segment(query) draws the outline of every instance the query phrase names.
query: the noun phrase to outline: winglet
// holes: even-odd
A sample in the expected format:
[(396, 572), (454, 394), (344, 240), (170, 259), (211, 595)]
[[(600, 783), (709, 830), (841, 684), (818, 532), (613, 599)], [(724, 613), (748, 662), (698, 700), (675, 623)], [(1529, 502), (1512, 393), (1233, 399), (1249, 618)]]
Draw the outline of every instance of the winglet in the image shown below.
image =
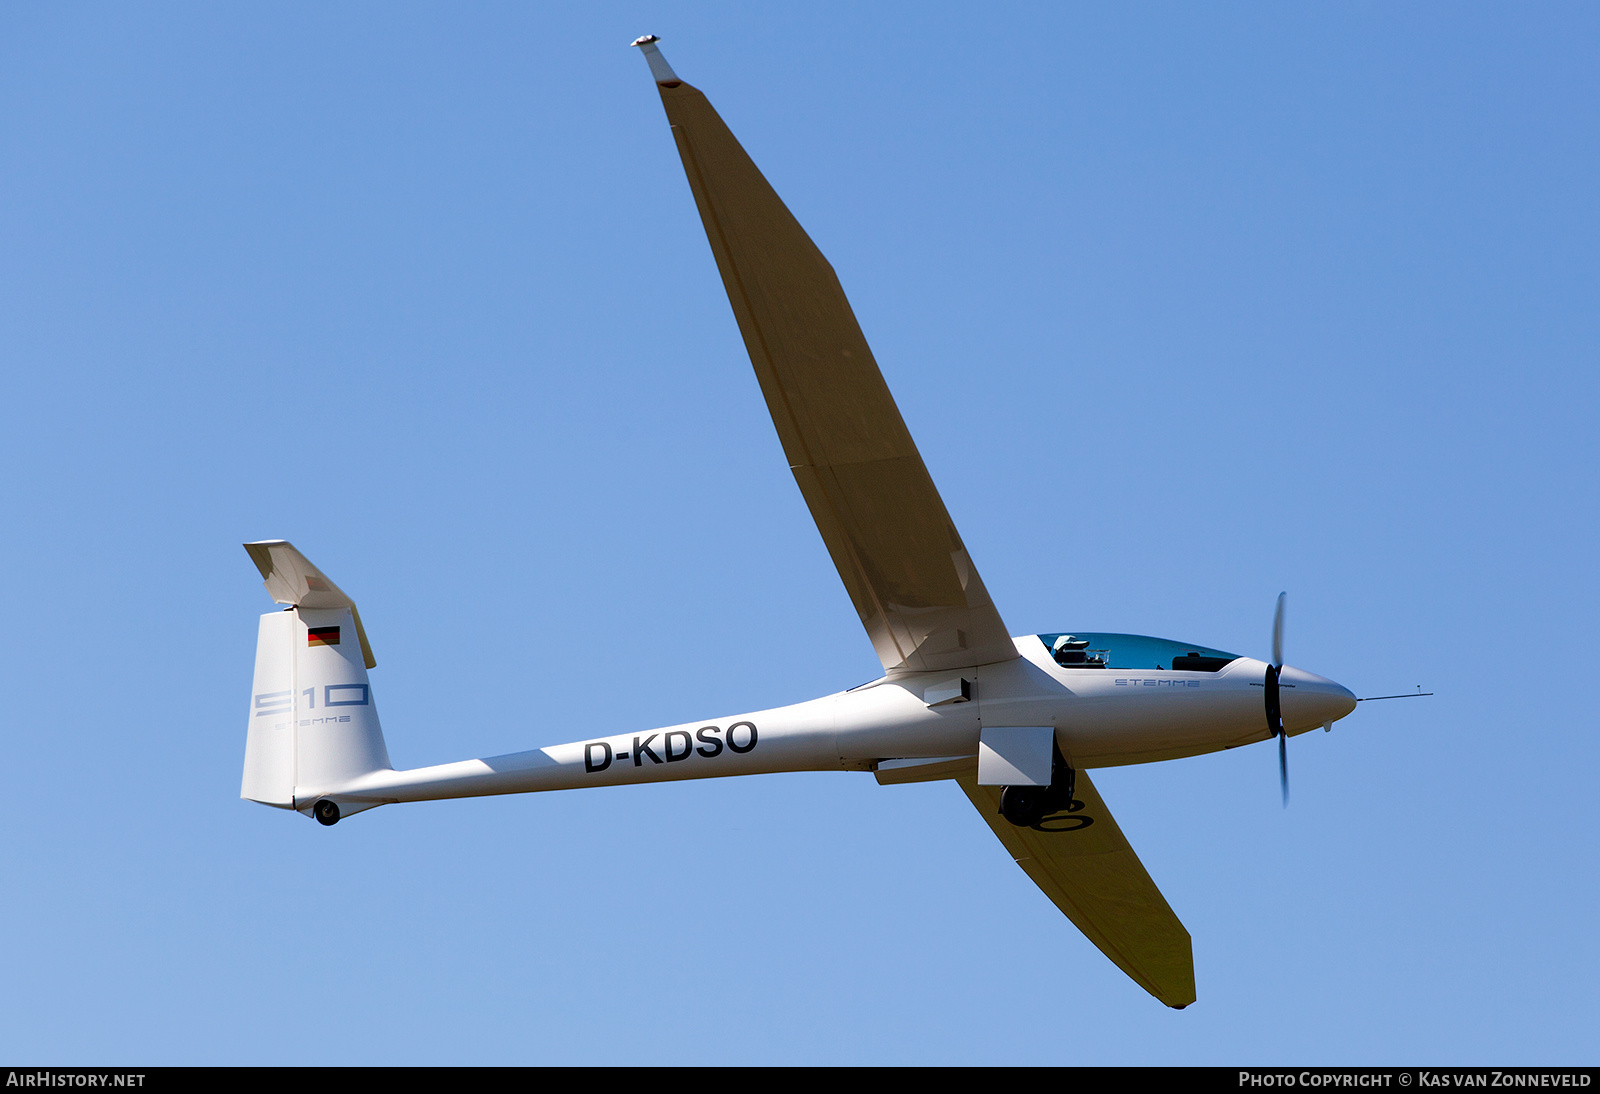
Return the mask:
[(674, 87), (682, 83), (655, 44), (660, 40), (656, 35), (645, 35), (630, 43), (635, 47), (639, 47), (645, 56), (653, 76), (658, 85)]
[(280, 540), (248, 542), (243, 545), (263, 576), (266, 589), (275, 602), (299, 607), (316, 608), (348, 607), (352, 614), (366, 667), (370, 669), (377, 665), (356, 606), (348, 596), (289, 542)]

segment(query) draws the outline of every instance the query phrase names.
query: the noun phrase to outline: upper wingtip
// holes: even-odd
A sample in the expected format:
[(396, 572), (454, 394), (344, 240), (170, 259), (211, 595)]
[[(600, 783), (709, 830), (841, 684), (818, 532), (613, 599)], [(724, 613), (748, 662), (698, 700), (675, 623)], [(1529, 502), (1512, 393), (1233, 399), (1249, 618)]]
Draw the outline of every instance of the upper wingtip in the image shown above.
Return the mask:
[(650, 34), (639, 37), (632, 42), (631, 46), (641, 48), (657, 84), (669, 87), (675, 87), (682, 83), (655, 44), (660, 40), (659, 36)]

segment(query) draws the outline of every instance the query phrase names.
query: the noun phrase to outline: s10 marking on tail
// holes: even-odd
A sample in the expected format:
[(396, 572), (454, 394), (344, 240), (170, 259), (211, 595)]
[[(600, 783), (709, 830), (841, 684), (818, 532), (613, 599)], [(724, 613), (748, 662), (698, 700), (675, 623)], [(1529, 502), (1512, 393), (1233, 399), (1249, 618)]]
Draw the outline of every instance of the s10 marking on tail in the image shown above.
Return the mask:
[[(324, 685), (322, 691), (322, 706), (327, 707), (352, 706), (370, 706), (370, 685), (364, 683)], [(256, 716), (288, 713), (294, 705), (289, 691), (281, 691), (254, 695), (254, 711)], [(300, 693), (306, 700), (307, 709), (315, 709), (318, 704), (316, 687), (303, 689)]]
[(292, 710), (293, 702), (289, 689), (281, 691), (254, 695), (254, 712), (256, 717), (288, 713)]

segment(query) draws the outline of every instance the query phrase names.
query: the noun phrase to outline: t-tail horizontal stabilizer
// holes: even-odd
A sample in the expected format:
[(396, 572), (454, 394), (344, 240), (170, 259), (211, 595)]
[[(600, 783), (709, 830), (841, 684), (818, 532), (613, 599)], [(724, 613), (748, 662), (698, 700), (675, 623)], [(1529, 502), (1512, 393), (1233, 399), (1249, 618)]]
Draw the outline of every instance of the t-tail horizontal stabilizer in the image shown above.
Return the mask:
[(325, 801), (318, 789), (338, 785), (364, 774), (391, 769), (366, 670), (376, 665), (353, 601), (285, 540), (244, 544), (265, 578), (269, 594), (289, 609), (265, 614), (260, 619), (241, 798), (307, 813), (326, 823), (381, 803)]
[(376, 662), (354, 602), (289, 542), (281, 540), (249, 542), (243, 545), (262, 574), (267, 591), (277, 603), (307, 608), (348, 608), (354, 620), (355, 631), (366, 669), (376, 668)]

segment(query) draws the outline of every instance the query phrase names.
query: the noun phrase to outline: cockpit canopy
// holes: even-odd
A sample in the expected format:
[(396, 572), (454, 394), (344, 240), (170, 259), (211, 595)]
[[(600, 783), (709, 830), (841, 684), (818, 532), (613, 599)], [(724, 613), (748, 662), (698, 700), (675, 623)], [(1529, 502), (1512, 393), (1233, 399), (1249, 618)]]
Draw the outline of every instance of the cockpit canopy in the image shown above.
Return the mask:
[(1094, 632), (1063, 632), (1037, 635), (1059, 666), (1076, 669), (1153, 669), (1216, 672), (1240, 656), (1200, 645), (1140, 635)]

